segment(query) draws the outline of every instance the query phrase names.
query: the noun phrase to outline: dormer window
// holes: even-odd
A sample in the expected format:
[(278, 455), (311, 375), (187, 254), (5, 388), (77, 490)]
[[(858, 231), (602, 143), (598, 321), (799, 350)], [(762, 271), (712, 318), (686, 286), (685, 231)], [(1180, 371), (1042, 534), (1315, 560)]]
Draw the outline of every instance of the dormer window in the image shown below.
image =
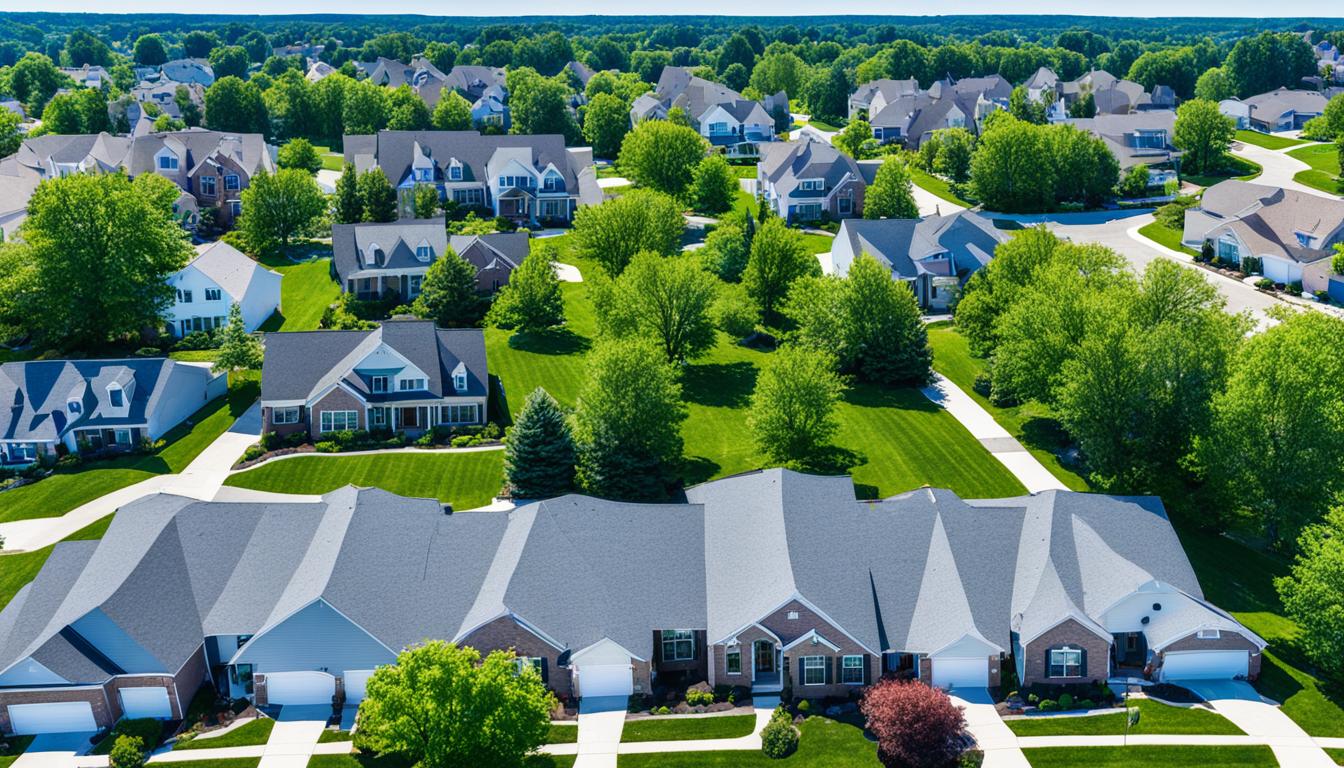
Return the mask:
[(123, 390), (119, 387), (112, 387), (108, 389), (109, 401), (113, 408), (123, 408), (125, 403)]
[(408, 378), (399, 380), (398, 387), (398, 391), (416, 391), (425, 389), (425, 379), (421, 378)]
[(422, 262), (429, 262), (433, 257), (433, 249), (426, 241), (422, 241), (416, 248), (416, 258)]
[(379, 262), (381, 254), (381, 249), (377, 243), (373, 243), (368, 247), (366, 254), (366, 266), (377, 266)]
[(415, 175), (416, 181), (425, 182), (429, 182), (433, 180), (433, 173), (432, 168), (417, 168), (415, 171)]
[(240, 187), (240, 177), (235, 174), (230, 174), (225, 176), (225, 189), (228, 191), (237, 191)]
[(453, 377), (454, 389), (458, 392), (465, 392), (467, 389), (467, 377), (465, 371), (456, 371)]
[(819, 179), (805, 179), (799, 181), (799, 189), (803, 191), (819, 191), (823, 189), (823, 181)]
[(370, 384), (371, 392), (377, 394), (382, 393), (386, 393), (388, 389), (388, 376), (374, 376), (370, 378)]
[(1314, 242), (1314, 237), (1308, 234), (1301, 232), (1295, 232), (1296, 238), (1300, 246), (1307, 248), (1312, 247), (1312, 243)]
[(460, 181), (463, 177), (462, 166), (456, 163), (449, 168), (449, 178), (453, 181)]
[(67, 410), (72, 414), (77, 415), (82, 412), (82, 403), (78, 400), (72, 399), (67, 402)]
[(179, 161), (177, 156), (171, 152), (166, 150), (157, 156), (157, 168), (162, 171), (177, 171), (179, 168)]
[(554, 172), (549, 172), (544, 179), (544, 190), (550, 192), (558, 191), (563, 188), (563, 181), (561, 177)]

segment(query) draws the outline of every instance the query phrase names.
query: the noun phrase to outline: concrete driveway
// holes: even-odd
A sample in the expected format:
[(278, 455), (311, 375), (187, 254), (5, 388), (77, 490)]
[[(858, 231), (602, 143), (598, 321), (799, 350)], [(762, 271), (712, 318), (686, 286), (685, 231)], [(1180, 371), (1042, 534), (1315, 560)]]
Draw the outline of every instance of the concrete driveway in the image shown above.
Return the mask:
[(621, 738), (628, 702), (627, 697), (585, 697), (580, 700), (578, 720), (578, 750), (574, 768), (617, 768), (617, 749)]
[(331, 705), (284, 705), (281, 709), (266, 745), (258, 768), (306, 768), (308, 762), (332, 712)]
[(963, 709), (966, 722), (966, 728), (984, 754), (983, 768), (1031, 768), (1019, 745), (1016, 735), (1006, 726), (995, 708), (992, 698), (986, 689), (964, 689), (948, 694), (952, 702)]
[(1214, 710), (1225, 717), (1248, 735), (1261, 739), (1271, 747), (1280, 765), (1298, 768), (1334, 768), (1335, 763), (1312, 739), (1306, 732), (1271, 702), (1262, 698), (1248, 682), (1229, 680), (1177, 680), (1172, 682), (1187, 688), (1204, 698)]
[(69, 768), (76, 756), (82, 755), (92, 748), (91, 738), (96, 734), (89, 732), (70, 732), (37, 735), (27, 750), (12, 763), (11, 768)]
[(1287, 154), (1289, 150), (1297, 149), (1304, 145), (1290, 147), (1283, 150), (1273, 150), (1251, 144), (1237, 142), (1233, 144), (1232, 154), (1258, 164), (1263, 168), (1261, 175), (1251, 181), (1253, 183), (1287, 188), (1317, 196), (1338, 199), (1334, 196), (1295, 181), (1294, 177), (1298, 172), (1309, 169), (1309, 165)]

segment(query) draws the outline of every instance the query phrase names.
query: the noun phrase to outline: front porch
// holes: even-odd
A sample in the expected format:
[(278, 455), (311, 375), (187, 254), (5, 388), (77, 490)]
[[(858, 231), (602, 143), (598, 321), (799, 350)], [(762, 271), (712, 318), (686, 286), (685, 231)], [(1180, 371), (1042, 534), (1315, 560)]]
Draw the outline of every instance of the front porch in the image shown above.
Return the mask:
[(405, 297), (408, 301), (420, 295), (423, 273), (394, 273), (390, 274), (347, 279), (346, 292), (354, 295), (356, 299), (369, 301), (389, 298), (394, 294), (398, 297)]
[(782, 651), (778, 644), (769, 640), (755, 640), (752, 645), (752, 693), (774, 693), (782, 690), (784, 677), (782, 668), (783, 664)]
[(367, 422), (370, 430), (388, 430), (392, 432), (404, 432), (410, 435), (417, 436), (432, 428), (475, 425), (482, 423), (482, 408), (474, 403), (458, 405), (441, 405), (437, 403), (405, 403), (373, 406), (368, 409)]

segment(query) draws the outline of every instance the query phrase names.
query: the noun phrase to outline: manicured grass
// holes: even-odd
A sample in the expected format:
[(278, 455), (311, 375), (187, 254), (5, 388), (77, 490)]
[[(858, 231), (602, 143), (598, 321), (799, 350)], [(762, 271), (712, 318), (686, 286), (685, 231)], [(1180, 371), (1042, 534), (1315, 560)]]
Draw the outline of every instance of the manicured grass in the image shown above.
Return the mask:
[(570, 725), (561, 725), (551, 724), (546, 742), (550, 744), (577, 743), (578, 730), (577, 723)]
[(1140, 228), (1138, 233), (1161, 245), (1176, 251), (1192, 256), (1198, 255), (1196, 251), (1185, 246), (1181, 243), (1182, 232), (1166, 226), (1159, 222), (1155, 221)]
[(839, 126), (814, 118), (809, 118), (806, 124), (814, 127), (820, 130), (828, 132), (835, 132), (841, 130), (843, 126)]
[(256, 757), (254, 758), (224, 758), (200, 760), (194, 760), (190, 761), (191, 768), (257, 768), (262, 758)]
[(805, 233), (802, 235), (805, 252), (810, 255), (814, 255), (822, 253), (829, 253), (833, 246), (835, 238), (831, 235), (827, 235), (811, 233)]
[(1293, 177), (1295, 181), (1332, 194), (1340, 194), (1339, 183), (1340, 169), (1338, 153), (1334, 144), (1317, 144), (1296, 149), (1286, 153), (1291, 156), (1308, 164), (1312, 168), (1300, 172)]
[(1307, 143), (1302, 140), (1279, 136), (1244, 129), (1236, 131), (1235, 137), (1237, 141), (1258, 146), (1272, 150), (1277, 150), (1301, 145)]
[(207, 446), (226, 430), (259, 397), (259, 374), (233, 376), (228, 396), (212, 401), (166, 435), (166, 446), (154, 455), (130, 456), (96, 462), (68, 471), (60, 471), (35, 483), (0, 493), (0, 523), (61, 515), (99, 497), (159, 474), (180, 472)]
[(876, 744), (866, 739), (861, 729), (855, 725), (820, 717), (811, 717), (801, 724), (798, 749), (786, 759), (774, 760), (757, 751), (735, 750), (677, 753), (619, 755), (617, 765), (621, 768), (802, 768), (878, 768)]
[(0, 737), (0, 742), (4, 745), (0, 750), (0, 768), (7, 768), (25, 751), (35, 738), (34, 736), (11, 736), (7, 737)]
[(308, 456), (271, 462), (227, 478), (226, 485), (258, 490), (297, 494), (323, 494), (350, 484), (363, 487), (379, 487), (403, 496), (436, 498), (453, 505), (454, 509), (469, 509), (486, 505), (502, 486), (502, 449), (462, 453), (392, 453), (352, 456)]
[(149, 718), (123, 719), (117, 722), (111, 730), (89, 753), (93, 755), (108, 755), (118, 739), (123, 735), (138, 738), (146, 751), (152, 751), (162, 743), (163, 739), (164, 722)]
[(1328, 748), (1324, 750), (1334, 761), (1337, 765), (1344, 765), (1344, 748)]
[[(1244, 735), (1242, 731), (1230, 721), (1218, 714), (1201, 708), (1187, 708), (1172, 706), (1153, 701), (1140, 699), (1130, 702), (1140, 710), (1140, 722), (1129, 731), (1135, 734), (1157, 734)], [(1125, 713), (1115, 713), (1103, 715), (1044, 717), (1004, 721), (1017, 736), (1092, 735), (1112, 735), (1125, 733)]]
[(1270, 643), (1263, 656), (1261, 675), (1256, 685), (1260, 693), (1282, 703), (1282, 711), (1314, 737), (1344, 737), (1344, 692), (1329, 687), (1309, 673), (1309, 665), (1292, 644), (1301, 629), (1285, 616), (1273, 584), (1274, 577), (1286, 575), (1289, 566), (1285, 560), (1247, 547), (1229, 538), (1197, 530), (1178, 519), (1175, 523), (1183, 545), (1208, 600), (1231, 613), (1238, 621)]
[(1261, 165), (1229, 153), (1224, 156), (1223, 167), (1220, 172), (1205, 174), (1183, 174), (1182, 179), (1198, 186), (1208, 187), (1225, 180), (1234, 179), (1248, 181), (1258, 177), (1263, 171)]
[(326, 729), (319, 735), (318, 743), (330, 743), (349, 742), (353, 740), (353, 736), (351, 731)]
[(330, 276), (331, 262), (330, 258), (315, 258), (301, 263), (278, 259), (265, 261), (266, 266), (284, 275), (281, 285), (281, 308), (261, 326), (261, 330), (267, 332), (316, 330), (326, 308), (340, 296), (340, 287)]
[(668, 719), (627, 721), (622, 732), (621, 742), (637, 742), (737, 738), (750, 735), (755, 727), (755, 714), (706, 717), (681, 717)]
[(169, 353), (169, 357), (180, 362), (213, 362), (219, 357), (219, 350), (215, 349), (207, 349), (205, 350), (193, 350), (173, 351)]
[[(309, 760), (306, 768), (411, 768), (405, 760), (396, 756), (379, 756), (355, 753), (334, 755), (313, 755)], [(572, 768), (576, 759), (575, 755), (557, 756), (538, 754), (527, 757), (524, 761), (524, 768)], [(190, 764), (194, 767), (199, 764), (194, 761)]]
[(1069, 444), (1067, 436), (1047, 405), (1033, 402), (1007, 407), (999, 407), (975, 390), (974, 384), (978, 376), (987, 372), (988, 366), (986, 361), (971, 354), (966, 340), (950, 322), (941, 322), (928, 325), (929, 340), (934, 352), (934, 368), (967, 393), (994, 416), (995, 420), (1021, 442), (1049, 471), (1073, 490), (1085, 491), (1090, 488), (1085, 478), (1062, 465), (1058, 456)]
[(758, 168), (757, 164), (753, 163), (754, 164), (740, 165), (735, 164), (730, 166), (735, 176), (740, 179), (755, 179), (758, 175)]
[(1150, 768), (1154, 766), (1171, 768), (1271, 768), (1279, 765), (1269, 746), (1129, 746), (1125, 747), (1081, 747), (1024, 749), (1026, 756), (1033, 768), (1076, 768), (1081, 765), (1090, 768)]
[(909, 169), (913, 183), (940, 198), (966, 208), (972, 207), (974, 203), (962, 198), (954, 192), (950, 183), (941, 178), (937, 177), (911, 165)]
[(268, 718), (258, 718), (233, 730), (215, 737), (197, 738), (177, 742), (172, 749), (179, 750), (209, 749), (261, 745), (266, 743), (275, 725), (275, 721)]

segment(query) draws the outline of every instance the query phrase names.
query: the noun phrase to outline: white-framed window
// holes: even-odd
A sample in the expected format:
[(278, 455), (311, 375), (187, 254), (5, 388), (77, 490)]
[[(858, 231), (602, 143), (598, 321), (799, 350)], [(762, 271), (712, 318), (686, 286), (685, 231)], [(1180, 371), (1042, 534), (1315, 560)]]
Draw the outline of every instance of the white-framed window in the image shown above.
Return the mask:
[(806, 179), (799, 182), (799, 189), (803, 191), (818, 191), (824, 188), (822, 180), (816, 179)]
[(229, 174), (224, 177), (225, 181), (225, 189), (228, 191), (236, 191), (240, 189), (240, 177), (235, 174)]
[(5, 446), (5, 452), (12, 463), (24, 463), (31, 462), (36, 460), (36, 448), (34, 443), (7, 443)]
[(1197, 634), (1198, 639), (1205, 640), (1220, 639), (1220, 630), (1216, 629), (1204, 629), (1198, 631)]
[(853, 202), (851, 198), (846, 197), (838, 198), (838, 210), (840, 214), (845, 215), (852, 213)]
[(370, 379), (370, 384), (371, 392), (376, 393), (386, 393), (388, 390), (388, 377), (384, 375), (379, 376), (372, 376)]
[(537, 675), (540, 677), (542, 673), (542, 659), (538, 657), (519, 656), (514, 660), (520, 675), (530, 668), (535, 670)]
[(192, 303), (193, 299), (193, 291), (180, 289), (177, 292), (178, 303)]
[(241, 215), (242, 211), (242, 206), (241, 201), (235, 200), (230, 202), (230, 209), (232, 216), (237, 217)]
[(860, 685), (864, 683), (864, 669), (863, 656), (859, 655), (847, 655), (842, 658), (841, 683), (853, 685)]
[(358, 412), (353, 410), (343, 411), (322, 411), (320, 415), (320, 432), (352, 430), (358, 429)]
[(432, 181), (432, 169), (428, 168), (421, 168), (415, 170), (415, 177), (417, 181), (424, 182)]
[(461, 205), (478, 206), (483, 205), (483, 190), (477, 188), (475, 189), (461, 189), (453, 191), (453, 197), (454, 201)]
[(425, 379), (419, 378), (409, 378), (398, 380), (398, 391), (413, 391), (425, 389)]
[(119, 387), (116, 387), (109, 389), (109, 400), (112, 407), (119, 408), (123, 407), (124, 403), (124, 397), (123, 390)]
[(824, 685), (827, 660), (825, 656), (809, 656), (800, 658), (804, 686)]
[(275, 425), (297, 424), (299, 421), (300, 407), (286, 407), (284, 408), (274, 408), (272, 411), (272, 423)]
[(433, 256), (433, 251), (431, 246), (427, 245), (421, 245), (416, 247), (416, 255), (417, 259), (423, 262), (427, 262), (431, 260)]
[(786, 615), (788, 620), (799, 620), (799, 613), (796, 611), (789, 611)]
[(1048, 678), (1080, 677), (1082, 673), (1082, 649), (1065, 648), (1050, 650)]
[(175, 171), (179, 169), (179, 161), (176, 155), (166, 152), (158, 156), (158, 162), (157, 166), (159, 170)]
[(376, 426), (385, 426), (386, 422), (386, 410), (382, 408), (374, 408), (370, 410), (371, 425)]
[(716, 122), (710, 124), (710, 135), (722, 135), (730, 133), (726, 122)]
[(453, 181), (460, 181), (463, 177), (461, 165), (452, 165), (449, 170), (449, 178)]
[(469, 424), (478, 422), (477, 413), (477, 406), (474, 404), (462, 405), (443, 406), (444, 423), (459, 424)]
[(206, 301), (219, 301), (222, 297), (222, 293), (221, 289), (215, 288), (207, 288), (204, 292)]
[(409, 282), (409, 291), (411, 296), (417, 296), (422, 292), (423, 276), (417, 275), (411, 275)]
[(464, 392), (467, 388), (467, 378), (465, 372), (461, 373), (456, 373), (453, 378), (454, 387), (457, 392)]
[(662, 660), (666, 662), (685, 661), (695, 660), (695, 650), (694, 633), (690, 630), (663, 630), (661, 634), (662, 652)]
[(557, 191), (563, 188), (563, 179), (557, 174), (553, 172), (547, 174), (544, 180), (544, 190), (550, 192)]
[(114, 434), (115, 444), (123, 446), (129, 446), (132, 442), (132, 433), (130, 429), (115, 429)]
[(217, 195), (217, 177), (211, 176), (205, 176), (200, 178), (200, 192), (202, 196), (213, 197)]
[(726, 674), (735, 675), (741, 674), (741, 652), (739, 648), (734, 648), (727, 651), (725, 655), (725, 664)]

